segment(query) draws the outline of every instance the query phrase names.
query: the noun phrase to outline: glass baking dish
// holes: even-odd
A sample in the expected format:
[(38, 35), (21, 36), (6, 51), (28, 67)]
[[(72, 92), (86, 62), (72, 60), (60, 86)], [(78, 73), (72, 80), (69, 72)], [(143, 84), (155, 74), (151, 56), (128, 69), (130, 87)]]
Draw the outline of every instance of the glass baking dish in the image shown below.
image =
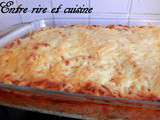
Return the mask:
[[(20, 86), (1, 84), (0, 82), (0, 105), (2, 105), (35, 111), (62, 116), (70, 117), (74, 118), (94, 120), (160, 120), (160, 101), (151, 101), (135, 100), (131, 100), (120, 98), (104, 97), (100, 97), (82, 94), (68, 93), (57, 91), (44, 90), (35, 88), (27, 87), (20, 87)], [(42, 20), (20, 25), (9, 30), (0, 38), (0, 47), (2, 47), (9, 42), (16, 39), (16, 38), (25, 37), (28, 33), (39, 30), (46, 27), (54, 27), (55, 23), (51, 18), (46, 20)]]

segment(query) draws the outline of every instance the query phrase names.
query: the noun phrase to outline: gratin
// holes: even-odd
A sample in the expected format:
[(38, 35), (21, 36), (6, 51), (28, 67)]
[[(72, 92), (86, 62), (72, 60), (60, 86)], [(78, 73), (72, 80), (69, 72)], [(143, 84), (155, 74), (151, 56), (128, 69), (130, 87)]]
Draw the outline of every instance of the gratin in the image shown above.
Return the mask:
[(0, 48), (0, 83), (13, 84), (20, 86), (26, 86), (38, 88), (76, 93), (89, 94), (99, 96), (110, 96), (118, 98), (141, 99), (158, 100), (160, 97), (160, 27), (138, 27), (116, 26), (110, 26), (106, 27), (98, 26), (82, 26), (74, 25), (76, 26), (57, 27), (44, 29), (30, 34), (26, 37), (15, 40), (2, 48)]

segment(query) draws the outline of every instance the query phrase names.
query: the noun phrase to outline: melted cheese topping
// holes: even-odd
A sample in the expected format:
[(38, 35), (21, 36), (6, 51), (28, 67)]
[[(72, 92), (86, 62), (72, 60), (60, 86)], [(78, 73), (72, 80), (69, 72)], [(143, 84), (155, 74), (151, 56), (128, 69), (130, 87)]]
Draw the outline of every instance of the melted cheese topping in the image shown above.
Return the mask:
[(9, 44), (4, 48), (0, 48), (0, 81), (6, 83), (10, 83), (10, 80), (23, 81), (32, 81), (47, 80), (51, 82), (66, 82), (74, 84), (77, 84), (85, 82), (93, 82), (100, 85), (104, 86), (108, 89), (114, 94), (115, 93), (122, 95), (124, 97), (131, 96), (135, 97), (139, 95), (145, 96), (149, 95), (153, 95), (160, 98), (160, 28), (156, 27), (145, 27), (141, 28), (135, 27), (128, 28), (127, 30), (119, 29), (114, 29), (102, 27), (97, 27), (73, 26), (71, 27), (60, 27), (42, 30), (43, 31), (36, 32), (29, 36), (25, 38), (18, 40), (13, 43)]

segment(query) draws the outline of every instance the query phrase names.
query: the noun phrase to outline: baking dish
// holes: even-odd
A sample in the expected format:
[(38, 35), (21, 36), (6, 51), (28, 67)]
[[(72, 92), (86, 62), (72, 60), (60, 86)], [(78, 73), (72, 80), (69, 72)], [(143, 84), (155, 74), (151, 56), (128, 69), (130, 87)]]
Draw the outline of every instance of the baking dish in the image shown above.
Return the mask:
[[(160, 115), (160, 106), (159, 102), (154, 101), (130, 100), (120, 98), (104, 97), (97, 97), (88, 95), (76, 94), (54, 91), (43, 90), (27, 87), (20, 87), (12, 85), (8, 85), (0, 84), (0, 104), (27, 109), (54, 114), (55, 114), (72, 117), (86, 119), (97, 119), (101, 120), (106, 119), (116, 119), (141, 120), (151, 120), (158, 119)], [(4, 46), (6, 44), (10, 41), (17, 39), (15, 38), (25, 37), (28, 33), (39, 30), (42, 28), (47, 27), (54, 27), (55, 25), (53, 20), (49, 19), (50, 20), (43, 20), (37, 21), (23, 25), (23, 27), (18, 28), (4, 36), (0, 39), (0, 47)]]

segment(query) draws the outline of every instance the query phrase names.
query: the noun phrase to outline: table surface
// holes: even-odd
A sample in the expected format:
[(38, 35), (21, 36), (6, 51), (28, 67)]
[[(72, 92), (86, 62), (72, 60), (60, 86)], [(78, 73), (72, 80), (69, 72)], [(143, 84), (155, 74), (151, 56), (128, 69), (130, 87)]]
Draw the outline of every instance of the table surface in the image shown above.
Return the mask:
[(34, 112), (23, 110), (12, 108), (1, 106), (0, 107), (0, 119), (11, 120), (77, 120), (79, 119), (75, 119), (62, 117), (52, 115), (44, 114), (36, 112)]

